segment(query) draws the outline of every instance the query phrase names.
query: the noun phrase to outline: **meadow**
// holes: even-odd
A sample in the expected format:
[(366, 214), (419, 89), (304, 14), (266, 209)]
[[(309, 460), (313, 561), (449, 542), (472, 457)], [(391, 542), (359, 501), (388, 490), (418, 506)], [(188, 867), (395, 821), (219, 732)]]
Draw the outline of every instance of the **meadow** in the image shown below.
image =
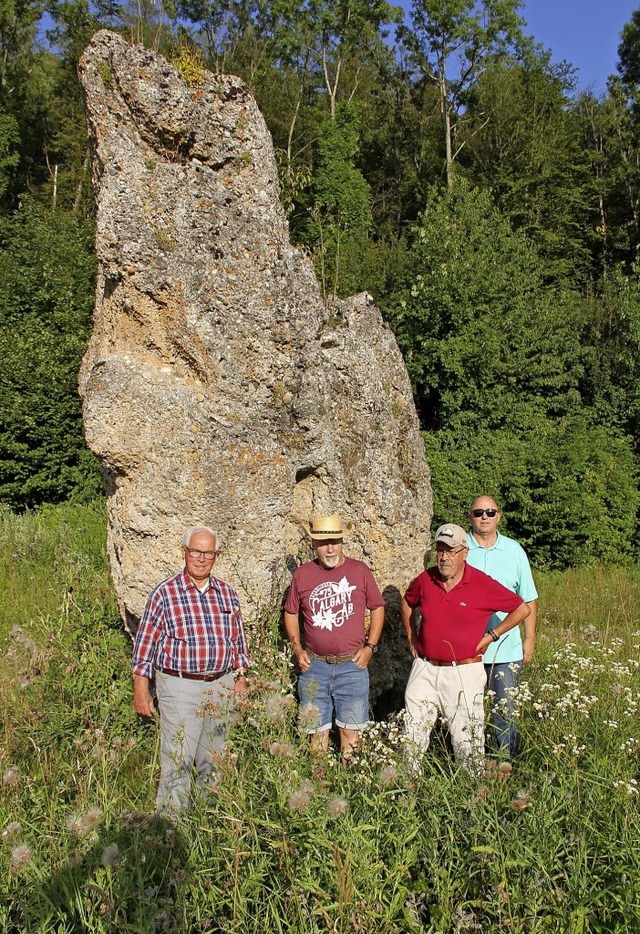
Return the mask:
[(476, 780), (455, 768), (442, 735), (437, 735), (419, 778), (406, 770), (401, 714), (370, 727), (357, 760), (343, 766), (334, 755), (312, 760), (297, 727), (289, 658), (282, 650), (277, 610), (265, 606), (248, 621), (257, 666), (247, 707), (237, 722), (212, 792), (175, 825), (153, 813), (158, 753), (156, 726), (137, 719), (130, 704), (129, 641), (120, 622), (106, 564), (104, 506), (61, 506), (23, 515), (0, 511), (0, 700), (2, 723), (0, 809), (0, 932), (79, 932), (170, 932), (392, 934), (463, 932), (640, 932), (640, 823), (638, 815), (640, 724), (640, 579), (633, 571), (600, 567), (536, 575), (541, 594), (538, 650), (534, 662), (526, 668), (520, 691), (522, 752), (513, 764), (488, 761), (485, 774)]

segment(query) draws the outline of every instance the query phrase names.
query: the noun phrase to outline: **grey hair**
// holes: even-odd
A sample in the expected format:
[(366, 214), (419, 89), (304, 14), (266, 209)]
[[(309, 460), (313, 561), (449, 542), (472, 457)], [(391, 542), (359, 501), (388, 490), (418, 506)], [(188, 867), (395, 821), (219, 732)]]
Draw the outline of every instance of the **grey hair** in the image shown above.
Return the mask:
[(201, 525), (186, 528), (183, 537), (183, 547), (188, 548), (193, 536), (201, 532), (205, 532), (211, 535), (214, 540), (214, 551), (218, 552), (219, 542), (218, 533), (209, 526)]

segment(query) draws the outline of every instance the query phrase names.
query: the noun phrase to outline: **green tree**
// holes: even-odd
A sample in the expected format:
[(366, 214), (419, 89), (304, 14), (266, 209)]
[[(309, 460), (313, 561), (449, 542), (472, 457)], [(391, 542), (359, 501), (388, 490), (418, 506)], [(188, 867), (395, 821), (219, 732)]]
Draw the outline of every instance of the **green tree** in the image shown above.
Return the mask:
[(322, 125), (318, 145), (318, 162), (312, 183), (312, 200), (307, 245), (316, 252), (316, 262), (325, 298), (341, 294), (350, 294), (360, 289), (358, 256), (366, 247), (367, 237), (372, 220), (367, 183), (353, 162), (358, 151), (358, 119), (353, 107), (340, 105), (335, 118), (328, 116)]
[(636, 453), (640, 453), (640, 271), (637, 267), (624, 274), (620, 267), (609, 270), (599, 285), (599, 289), (588, 297), (589, 315), (582, 337), (585, 359), (585, 372), (582, 390), (582, 396), (601, 424), (614, 424), (634, 439)]
[[(589, 305), (578, 292), (552, 288), (545, 283), (544, 266), (532, 245), (498, 212), (488, 192), (474, 189), (459, 179), (442, 194), (432, 193), (410, 251), (405, 283), (385, 309), (404, 352), (426, 434), (426, 448), (435, 494), (436, 521), (463, 520), (470, 501), (481, 491), (496, 493), (511, 518), (512, 528), (538, 561), (559, 565), (622, 557), (631, 552), (638, 500), (632, 445), (622, 426), (601, 423), (606, 400), (598, 407), (583, 396), (591, 350), (582, 346), (591, 326)], [(599, 502), (607, 512), (605, 536), (598, 534)]]
[(20, 159), (18, 149), (20, 138), (18, 123), (12, 115), (0, 111), (0, 206), (3, 202), (12, 185), (13, 175)]
[(444, 161), (447, 186), (453, 184), (453, 165), (466, 141), (460, 137), (461, 110), (465, 103), (467, 93), (487, 66), (515, 48), (526, 45), (521, 29), (523, 22), (517, 11), (522, 4), (521, 0), (412, 0), (410, 17), (412, 25), (400, 27), (399, 34), (407, 50), (419, 80), (427, 81), (435, 87), (438, 95), (445, 156)]
[(523, 545), (538, 566), (559, 567), (577, 566), (600, 561), (616, 565), (629, 561), (637, 550), (636, 520), (639, 504), (637, 468), (629, 439), (605, 426), (594, 425), (580, 414), (559, 419), (536, 418), (524, 432), (508, 428), (488, 429), (479, 419), (472, 431), (443, 431), (425, 435), (426, 456), (431, 468), (434, 493), (434, 525), (454, 520), (465, 526), (469, 505), (481, 491), (494, 495), (505, 513), (504, 531), (513, 536)]
[(618, 59), (617, 70), (624, 85), (630, 89), (640, 88), (640, 7), (632, 13), (631, 19), (623, 28), (621, 35), (621, 41), (618, 47)]
[(545, 56), (530, 56), (527, 63), (505, 62), (486, 68), (469, 97), (466, 125), (462, 133), (466, 146), (461, 156), (468, 178), (482, 187), (490, 188), (501, 211), (516, 230), (523, 231), (535, 246), (544, 263), (546, 279), (575, 284), (588, 281), (593, 275), (592, 256), (598, 252), (595, 232), (599, 219), (597, 189), (589, 146), (571, 98), (573, 79), (564, 67), (550, 67)]
[(52, 212), (27, 201), (22, 211), (0, 223), (0, 345), (3, 363), (0, 379), (0, 500), (17, 509), (96, 494), (100, 486), (95, 462), (83, 441), (80, 399), (77, 390), (78, 367), (87, 342), (93, 298), (94, 262), (91, 224), (78, 224), (69, 213)]
[(424, 427), (433, 430), (462, 426), (480, 416), (496, 428), (508, 422), (526, 425), (528, 413), (542, 409), (554, 415), (575, 411), (580, 402), (577, 390), (581, 369), (580, 351), (574, 336), (582, 323), (583, 307), (574, 295), (545, 288), (542, 267), (537, 253), (522, 234), (513, 232), (507, 220), (498, 212), (488, 192), (471, 188), (460, 179), (442, 195), (433, 191), (415, 234), (409, 264), (410, 278), (388, 303), (388, 314), (407, 363)]

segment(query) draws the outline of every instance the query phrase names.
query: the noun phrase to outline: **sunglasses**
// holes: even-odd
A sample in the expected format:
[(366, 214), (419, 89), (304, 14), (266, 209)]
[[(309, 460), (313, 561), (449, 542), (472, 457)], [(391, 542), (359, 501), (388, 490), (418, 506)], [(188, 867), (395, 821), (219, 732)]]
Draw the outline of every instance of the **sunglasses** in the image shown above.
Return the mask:
[(481, 518), (485, 513), (487, 517), (492, 518), (498, 514), (498, 510), (493, 508), (483, 509), (472, 509), (472, 515), (477, 518)]

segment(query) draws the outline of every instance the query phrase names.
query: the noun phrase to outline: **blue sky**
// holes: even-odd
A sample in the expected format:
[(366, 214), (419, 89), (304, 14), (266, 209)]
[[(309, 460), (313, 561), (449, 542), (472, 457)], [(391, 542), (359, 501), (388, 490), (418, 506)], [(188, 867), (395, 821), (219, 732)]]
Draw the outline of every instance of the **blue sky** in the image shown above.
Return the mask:
[(566, 60), (578, 68), (579, 89), (589, 88), (598, 94), (605, 91), (607, 77), (616, 71), (617, 51), (623, 26), (630, 21), (632, 12), (640, 6), (640, 0), (527, 0), (521, 12), (529, 25), (524, 31), (552, 51), (552, 61), (557, 62)]

